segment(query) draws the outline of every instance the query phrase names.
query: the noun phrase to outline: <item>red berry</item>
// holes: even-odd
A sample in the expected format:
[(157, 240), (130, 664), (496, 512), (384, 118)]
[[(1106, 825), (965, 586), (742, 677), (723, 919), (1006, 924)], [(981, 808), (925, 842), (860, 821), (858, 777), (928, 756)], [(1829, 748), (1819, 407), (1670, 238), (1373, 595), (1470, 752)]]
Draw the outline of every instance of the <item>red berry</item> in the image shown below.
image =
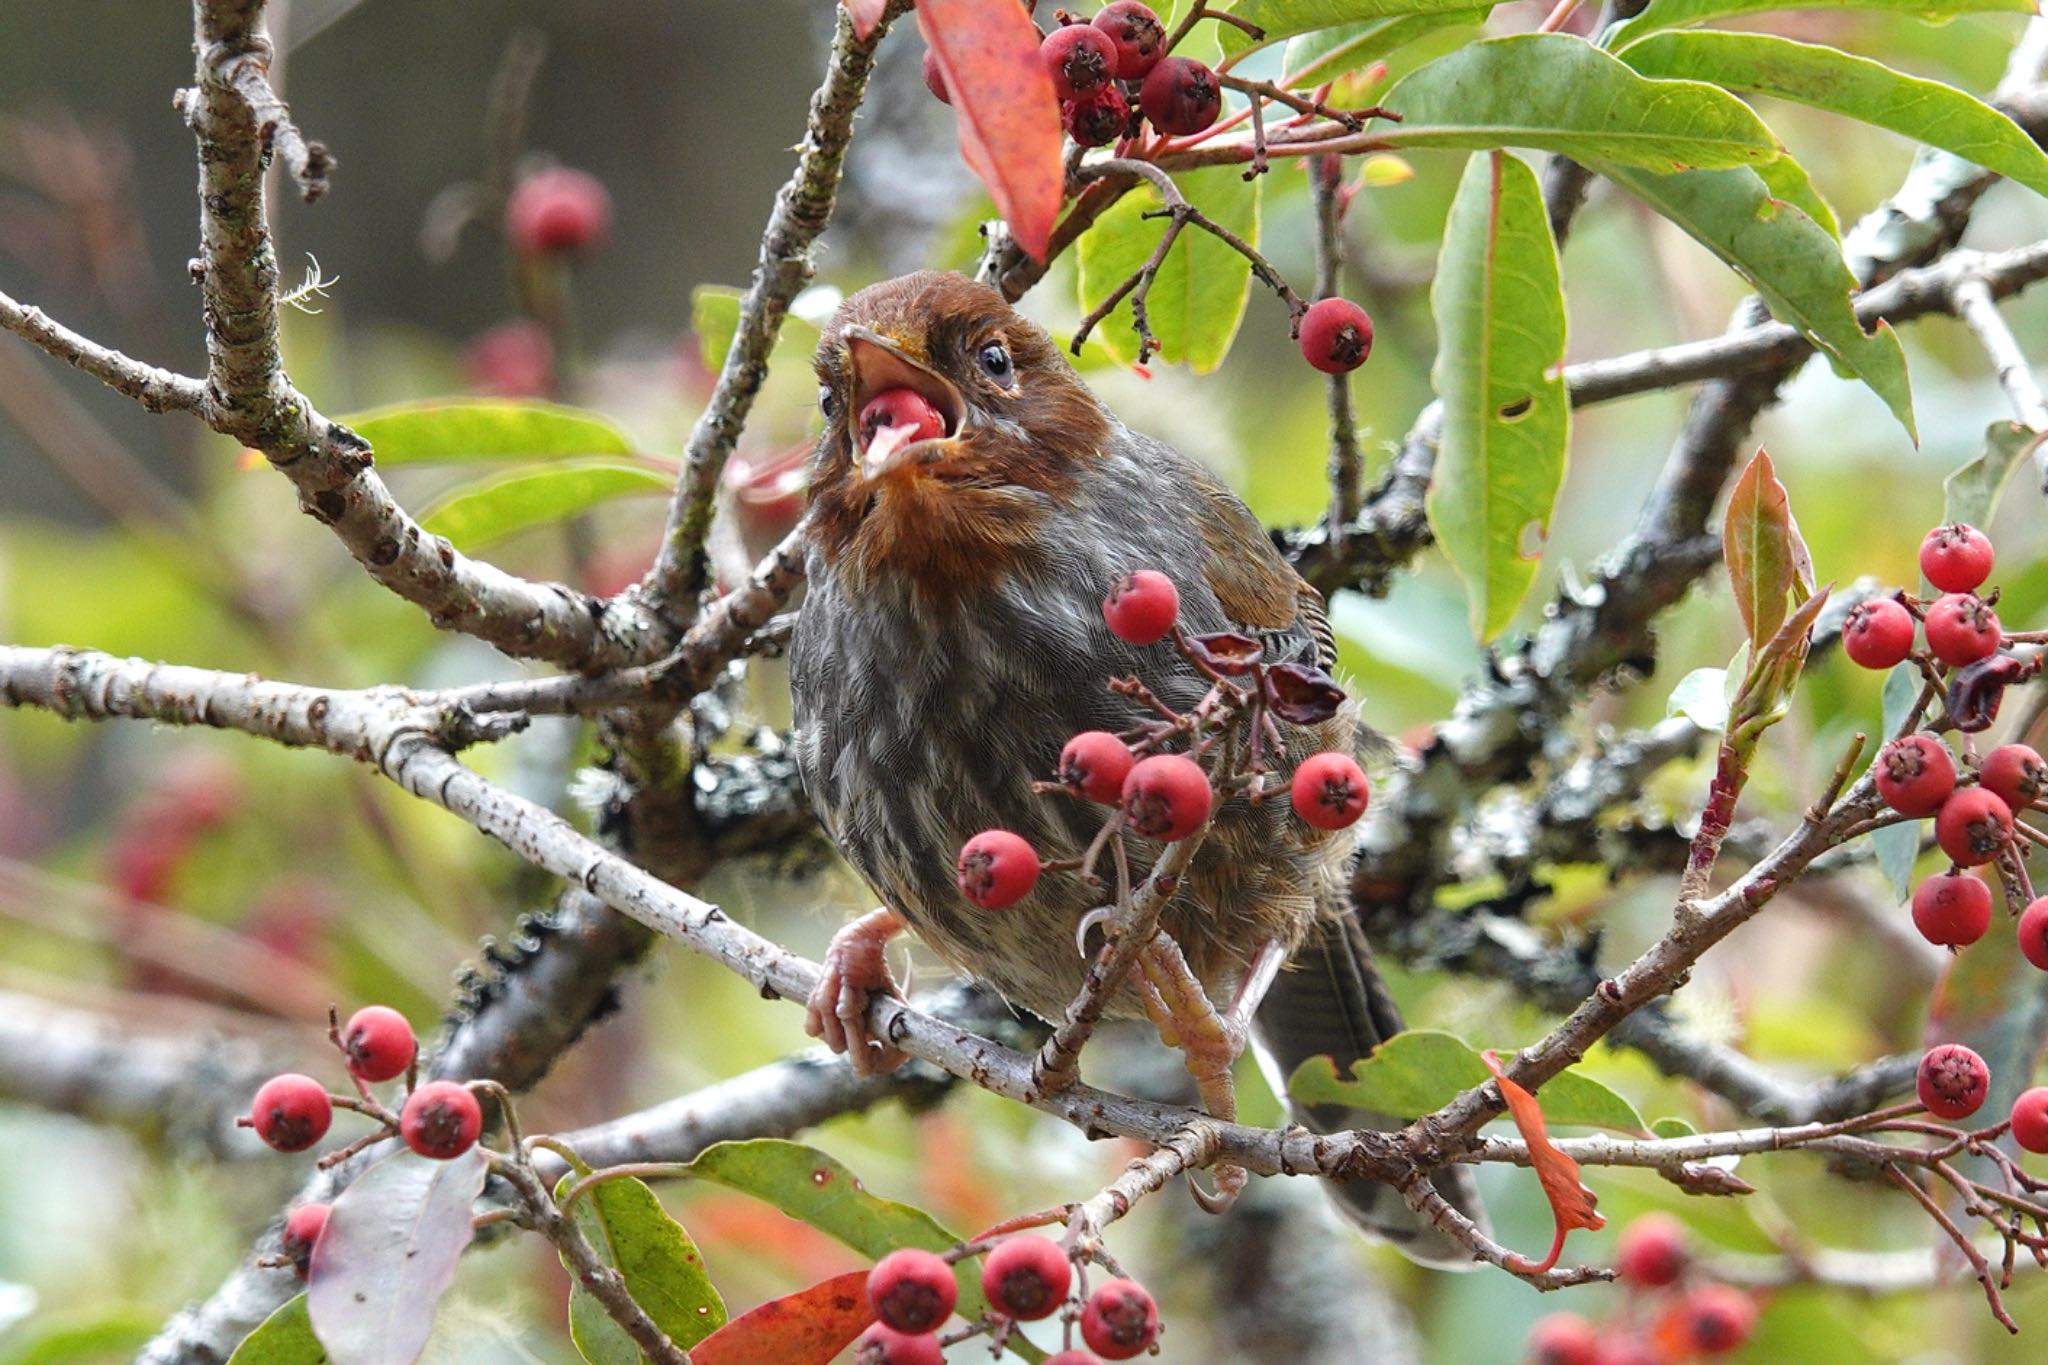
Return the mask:
[(1333, 297), (1320, 300), (1309, 307), (1301, 319), (1298, 336), (1301, 353), (1311, 366), (1325, 373), (1342, 374), (1358, 368), (1368, 358), (1373, 342), (1373, 324), (1364, 309), (1347, 299)]
[(1138, 100), (1145, 115), (1161, 133), (1173, 136), (1187, 136), (1203, 131), (1216, 122), (1221, 110), (1221, 90), (1214, 72), (1203, 63), (1186, 57), (1164, 57), (1157, 62), (1143, 80)]
[(1703, 1354), (1716, 1355), (1732, 1351), (1747, 1341), (1756, 1326), (1758, 1311), (1755, 1301), (1741, 1290), (1722, 1284), (1707, 1284), (1693, 1291), (1685, 1302), (1685, 1326), (1692, 1349)]
[(413, 1062), (417, 1051), (416, 1039), (405, 1017), (388, 1006), (372, 1005), (358, 1010), (342, 1029), (342, 1042), (350, 1070), (365, 1081), (376, 1083), (390, 1080), (404, 1073)]
[(1044, 1365), (1099, 1365), (1098, 1358), (1086, 1351), (1077, 1348), (1061, 1352), (1047, 1359)]
[(1035, 1235), (1018, 1235), (998, 1243), (985, 1255), (981, 1279), (983, 1291), (997, 1313), (1020, 1320), (1038, 1320), (1054, 1314), (1066, 1299), (1071, 1279), (1071, 1266), (1064, 1251), (1051, 1239)]
[(251, 1108), (250, 1125), (267, 1145), (281, 1152), (298, 1152), (311, 1147), (327, 1133), (332, 1121), (332, 1104), (324, 1087), (311, 1077), (297, 1073), (286, 1073), (267, 1080), (256, 1093)]
[(1093, 26), (1111, 38), (1117, 54), (1115, 74), (1121, 80), (1142, 80), (1165, 54), (1165, 29), (1156, 12), (1138, 0), (1114, 0), (1094, 16)]
[(1123, 136), (1129, 126), (1130, 114), (1128, 102), (1122, 92), (1112, 84), (1060, 101), (1063, 128), (1079, 146), (1090, 147), (1107, 145)]
[(2024, 744), (2007, 744), (1994, 749), (1984, 760), (1980, 770), (1981, 785), (2001, 798), (2015, 814), (2048, 795), (2048, 764), (2036, 750)]
[(2037, 968), (2048, 972), (2048, 896), (2043, 896), (2029, 904), (2018, 920), (2017, 933), (2020, 950), (2025, 958)]
[[(876, 394), (862, 409), (858, 417), (857, 428), (860, 447), (874, 458), (918, 441), (945, 436), (945, 420), (934, 405), (922, 394), (911, 388), (897, 387)], [(887, 445), (881, 452), (873, 449), (886, 434)]]
[(1324, 752), (1312, 756), (1297, 767), (1291, 783), (1291, 799), (1294, 810), (1307, 823), (1318, 828), (1334, 830), (1352, 825), (1366, 810), (1370, 794), (1369, 781), (1360, 766), (1349, 756), (1338, 752)]
[(901, 1333), (914, 1334), (931, 1333), (951, 1315), (957, 1298), (957, 1284), (953, 1270), (941, 1257), (927, 1250), (904, 1248), (885, 1255), (870, 1271), (867, 1282), (867, 1295), (879, 1321)]
[(1089, 24), (1070, 24), (1055, 28), (1044, 38), (1040, 51), (1041, 58), (1052, 78), (1056, 94), (1062, 100), (1070, 100), (1099, 91), (1109, 86), (1119, 59), (1117, 48), (1109, 34)]
[(1995, 551), (1988, 537), (1974, 527), (1960, 522), (1934, 528), (1927, 534), (1920, 549), (1919, 562), (1923, 574), (1938, 591), (1945, 593), (1972, 593), (1989, 578), (1995, 559)]
[(922, 58), (922, 71), (924, 82), (931, 93), (943, 103), (950, 105), (952, 101), (946, 86), (943, 73), (933, 50), (927, 48)]
[(302, 1280), (307, 1276), (314, 1247), (325, 1228), (331, 1211), (331, 1204), (316, 1202), (301, 1205), (291, 1210), (286, 1218), (281, 1235), (281, 1249), (292, 1261), (294, 1270)]
[(1040, 874), (1040, 861), (1030, 843), (1014, 832), (998, 829), (979, 833), (962, 846), (957, 862), (957, 883), (964, 897), (982, 909), (997, 910), (1013, 905), (1031, 892)]
[(585, 253), (603, 244), (610, 234), (612, 219), (611, 198), (602, 183), (586, 172), (566, 167), (554, 167), (531, 174), (514, 187), (506, 203), (506, 234), (515, 251), (526, 256), (560, 253)]
[(2015, 1141), (2025, 1150), (2035, 1153), (2048, 1153), (2048, 1087), (2034, 1087), (2022, 1093), (2015, 1101), (2011, 1113), (2011, 1131)]
[(1087, 731), (1076, 735), (1065, 745), (1059, 760), (1058, 779), (1065, 786), (1092, 801), (1107, 804), (1120, 802), (1123, 784), (1135, 761), (1127, 745), (1116, 736), (1104, 731)]
[(1562, 1312), (1548, 1315), (1534, 1323), (1525, 1341), (1525, 1359), (1528, 1365), (1597, 1365), (1600, 1336), (1591, 1321), (1575, 1313)]
[(905, 1334), (878, 1321), (866, 1330), (854, 1347), (854, 1365), (944, 1365), (944, 1353), (933, 1334)]
[(1147, 569), (1128, 574), (1114, 585), (1103, 603), (1103, 615), (1112, 633), (1130, 644), (1150, 645), (1165, 637), (1172, 629), (1178, 616), (1179, 596), (1173, 582), (1162, 573)]
[(1937, 844), (1959, 866), (1976, 866), (1992, 861), (2012, 838), (2012, 817), (2009, 809), (1999, 797), (1980, 788), (1967, 788), (1955, 792), (1936, 813), (1935, 828)]
[(1081, 1333), (1087, 1346), (1108, 1362), (1126, 1360), (1148, 1351), (1158, 1339), (1160, 1323), (1156, 1303), (1143, 1287), (1129, 1279), (1113, 1279), (1104, 1283), (1091, 1294), (1083, 1308), (1080, 1320)]
[(1184, 755), (1154, 755), (1137, 762), (1124, 782), (1121, 797), (1127, 827), (1146, 838), (1176, 843), (1202, 827), (1210, 812), (1214, 794), (1207, 777), (1199, 764)]
[(1601, 1339), (1595, 1361), (1597, 1365), (1669, 1365), (1669, 1357), (1637, 1336), (1618, 1334)]
[(1978, 597), (1964, 593), (1950, 593), (1939, 598), (1925, 613), (1925, 630), (1930, 651), (1944, 664), (1960, 667), (1988, 657), (1997, 651), (2003, 637), (1996, 613)]
[(1930, 943), (1945, 947), (1961, 948), (1977, 941), (1988, 930), (1992, 912), (1992, 897), (1989, 887), (1981, 878), (1962, 872), (1951, 872), (1930, 877), (1921, 883), (1912, 895), (1912, 917), (1915, 927)]
[(1910, 612), (1896, 599), (1878, 598), (1858, 603), (1848, 614), (1842, 628), (1843, 649), (1850, 659), (1862, 667), (1881, 670), (1891, 668), (1909, 657), (1914, 641), (1916, 626)]
[(460, 1156), (476, 1143), (482, 1128), (481, 1106), (472, 1092), (458, 1082), (439, 1080), (422, 1084), (408, 1098), (401, 1113), (400, 1133), (408, 1146), (422, 1156), (444, 1160)]
[(1944, 1044), (1929, 1050), (1924, 1056), (1917, 1072), (1916, 1089), (1921, 1104), (1936, 1117), (1951, 1121), (1966, 1118), (1978, 1111), (1987, 1096), (1990, 1077), (1988, 1067), (1979, 1054), (1961, 1044)]
[(1874, 766), (1874, 780), (1880, 796), (1897, 813), (1917, 818), (1935, 813), (1954, 790), (1956, 778), (1955, 764), (1947, 748), (1932, 735), (1921, 733), (1899, 737), (1883, 747)]
[(1656, 1288), (1671, 1285), (1680, 1277), (1689, 1259), (1686, 1229), (1674, 1216), (1661, 1213), (1650, 1213), (1637, 1218), (1622, 1231), (1618, 1247), (1616, 1267), (1624, 1282), (1637, 1288)]

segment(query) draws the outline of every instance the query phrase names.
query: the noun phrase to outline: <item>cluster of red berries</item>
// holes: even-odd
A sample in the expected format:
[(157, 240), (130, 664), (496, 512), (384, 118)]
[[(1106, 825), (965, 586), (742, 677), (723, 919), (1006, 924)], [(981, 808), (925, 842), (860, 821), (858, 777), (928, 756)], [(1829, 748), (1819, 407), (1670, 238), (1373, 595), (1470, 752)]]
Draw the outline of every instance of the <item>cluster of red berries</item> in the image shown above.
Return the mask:
[[(920, 1249), (901, 1249), (881, 1258), (868, 1275), (867, 1294), (878, 1321), (860, 1338), (855, 1355), (856, 1365), (942, 1365), (943, 1351), (936, 1334), (953, 1312), (958, 1293), (954, 1270), (945, 1257)], [(1073, 1275), (1068, 1255), (1058, 1243), (1038, 1235), (1017, 1235), (996, 1243), (983, 1258), (980, 1284), (994, 1314), (1014, 1322), (1037, 1321), (1052, 1316), (1068, 1304)], [(1099, 1361), (1126, 1361), (1152, 1349), (1161, 1330), (1156, 1304), (1145, 1288), (1127, 1279), (1113, 1279), (1097, 1287), (1078, 1308), (1077, 1321), (1088, 1350), (1070, 1349), (1053, 1356), (1047, 1365), (1095, 1365)]]
[(1599, 1325), (1575, 1313), (1555, 1313), (1537, 1321), (1524, 1343), (1528, 1365), (1664, 1365), (1683, 1360), (1724, 1355), (1742, 1346), (1753, 1333), (1760, 1312), (1754, 1298), (1738, 1289), (1716, 1282), (1684, 1283), (1693, 1276), (1694, 1260), (1683, 1225), (1669, 1215), (1658, 1213), (1637, 1218), (1621, 1234), (1616, 1264), (1619, 1280), (1639, 1305), (1647, 1305), (1651, 1311), (1632, 1311)]
[[(1060, 755), (1054, 788), (1099, 804), (1120, 806), (1124, 827), (1137, 836), (1165, 843), (1183, 841), (1206, 826), (1215, 804), (1215, 791), (1202, 764), (1185, 754), (1163, 753), (1138, 757), (1127, 738), (1104, 731), (1085, 731), (1070, 739)], [(1127, 643), (1148, 647), (1174, 634), (1179, 647), (1215, 677), (1258, 674), (1262, 698), (1283, 718), (1303, 724), (1329, 718), (1342, 696), (1320, 672), (1292, 664), (1260, 668), (1257, 643), (1228, 632), (1206, 637), (1177, 634), (1180, 593), (1166, 574), (1140, 569), (1119, 580), (1102, 603), (1109, 630)], [(1010, 830), (994, 829), (973, 836), (960, 850), (957, 864), (958, 886), (969, 901), (984, 909), (1003, 909), (1025, 898), (1045, 868), (1029, 841)], [(1298, 764), (1289, 787), (1293, 811), (1307, 824), (1326, 831), (1346, 828), (1362, 817), (1370, 798), (1370, 780), (1354, 758), (1327, 750)]]
[(2005, 642), (1993, 605), (1998, 595), (1978, 596), (1995, 563), (1995, 551), (1989, 539), (1974, 527), (1957, 523), (1935, 527), (1923, 540), (1919, 557), (1922, 573), (1941, 596), (1925, 603), (1904, 593), (1860, 603), (1848, 614), (1843, 627), (1843, 649), (1853, 661), (1871, 669), (1888, 669), (1913, 656), (1917, 622), (1924, 627), (1928, 655), (1945, 667), (1962, 670), (1991, 659)]
[[(1929, 1050), (1923, 1057), (1916, 1076), (1916, 1094), (1923, 1107), (1936, 1118), (1953, 1123), (1976, 1115), (1990, 1093), (1989, 1067), (1977, 1052), (1961, 1044), (1943, 1044)], [(2014, 1102), (2008, 1117), (2011, 1134), (2018, 1145), (2032, 1153), (2048, 1153), (2048, 1086), (2037, 1086), (2024, 1091)]]

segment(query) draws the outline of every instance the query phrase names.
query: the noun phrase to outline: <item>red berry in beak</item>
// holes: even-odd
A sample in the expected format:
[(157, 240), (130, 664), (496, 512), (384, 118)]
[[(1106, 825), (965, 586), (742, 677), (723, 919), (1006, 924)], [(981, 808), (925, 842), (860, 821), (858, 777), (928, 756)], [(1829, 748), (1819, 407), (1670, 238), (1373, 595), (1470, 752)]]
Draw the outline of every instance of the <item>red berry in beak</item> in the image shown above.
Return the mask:
[(883, 465), (895, 451), (919, 441), (942, 437), (945, 433), (944, 418), (925, 396), (905, 386), (886, 390), (869, 400), (860, 412), (857, 427), (860, 446), (871, 469)]

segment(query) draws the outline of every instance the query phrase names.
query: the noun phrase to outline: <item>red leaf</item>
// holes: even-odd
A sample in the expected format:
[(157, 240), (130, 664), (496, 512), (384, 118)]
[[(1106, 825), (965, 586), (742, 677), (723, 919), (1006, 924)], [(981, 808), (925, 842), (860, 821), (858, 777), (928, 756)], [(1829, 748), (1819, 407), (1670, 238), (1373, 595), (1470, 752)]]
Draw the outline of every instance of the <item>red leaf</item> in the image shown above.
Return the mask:
[(868, 1271), (860, 1270), (836, 1276), (804, 1290), (761, 1305), (721, 1327), (689, 1350), (693, 1365), (826, 1365), (874, 1320), (865, 1287)]
[(935, 57), (956, 113), (962, 156), (983, 182), (1019, 245), (1035, 259), (1044, 260), (1063, 194), (1062, 131), (1052, 79), (1039, 58), (1040, 36), (1024, 5), (986, 0), (920, 0), (917, 10), (918, 25)]
[(880, 21), (889, 0), (842, 0), (842, 4), (851, 16), (855, 35), (864, 40), (870, 35)]
[(1523, 1273), (1542, 1273), (1556, 1266), (1567, 1234), (1575, 1228), (1598, 1230), (1607, 1220), (1595, 1210), (1597, 1196), (1581, 1182), (1578, 1163), (1550, 1142), (1541, 1108), (1533, 1094), (1505, 1076), (1493, 1051), (1486, 1050), (1483, 1057), (1507, 1103), (1513, 1120), (1530, 1151), (1531, 1163), (1551, 1205), (1557, 1230), (1546, 1260), (1536, 1264), (1515, 1256), (1513, 1268)]

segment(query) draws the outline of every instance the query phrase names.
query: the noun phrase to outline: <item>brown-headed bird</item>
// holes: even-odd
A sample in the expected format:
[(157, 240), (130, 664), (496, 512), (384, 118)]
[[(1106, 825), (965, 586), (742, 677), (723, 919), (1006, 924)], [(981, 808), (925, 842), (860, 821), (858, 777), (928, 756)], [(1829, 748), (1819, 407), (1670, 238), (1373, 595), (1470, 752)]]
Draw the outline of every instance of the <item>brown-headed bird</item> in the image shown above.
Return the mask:
[[(870, 994), (894, 990), (882, 954), (887, 939), (907, 925), (943, 960), (1043, 1018), (1059, 1021), (1084, 980), (1076, 929), (1101, 898), (1072, 871), (1049, 870), (1022, 901), (996, 913), (975, 908), (956, 886), (956, 853), (973, 834), (997, 827), (1023, 834), (1046, 860), (1074, 859), (1102, 825), (1104, 809), (1032, 793), (1032, 780), (1053, 775), (1064, 742), (1082, 730), (1126, 731), (1154, 715), (1105, 684), (1133, 674), (1176, 711), (1190, 710), (1210, 686), (1167, 645), (1135, 648), (1109, 632), (1101, 609), (1106, 590), (1129, 571), (1155, 568), (1175, 580), (1189, 631), (1243, 631), (1263, 643), (1265, 661), (1335, 662), (1321, 597), (1284, 561), (1244, 502), (1192, 459), (1123, 425), (1081, 382), (1051, 338), (992, 291), (954, 274), (921, 271), (849, 297), (824, 332), (816, 358), (826, 425), (812, 467), (808, 588), (790, 650), (797, 761), (808, 793), (837, 846), (884, 903), (836, 936), (809, 1027), (866, 1072), (897, 1064), (902, 1056), (865, 1026)], [(1318, 1054), (1344, 1068), (1402, 1027), (1345, 894), (1348, 836), (1310, 828), (1281, 801), (1236, 798), (1226, 803), (1162, 920), (1214, 1001), (1230, 1002), (1262, 963), (1282, 961), (1252, 1024), (1261, 1059), (1279, 1079)], [(1426, 1263), (1470, 1265), (1470, 1256), (1417, 1218), (1393, 1188), (1360, 1182), (1333, 1188), (1352, 1219)], [(1315, 751), (1355, 748), (1361, 731), (1348, 710), (1314, 728), (1282, 724), (1287, 769)], [(1296, 1114), (1316, 1128), (1399, 1126), (1387, 1117), (1338, 1109)], [(1436, 1173), (1445, 1196), (1483, 1219), (1468, 1170)], [(1129, 987), (1109, 1003), (1110, 1016), (1144, 1017)], [(1159, 846), (1131, 840), (1139, 876)]]

